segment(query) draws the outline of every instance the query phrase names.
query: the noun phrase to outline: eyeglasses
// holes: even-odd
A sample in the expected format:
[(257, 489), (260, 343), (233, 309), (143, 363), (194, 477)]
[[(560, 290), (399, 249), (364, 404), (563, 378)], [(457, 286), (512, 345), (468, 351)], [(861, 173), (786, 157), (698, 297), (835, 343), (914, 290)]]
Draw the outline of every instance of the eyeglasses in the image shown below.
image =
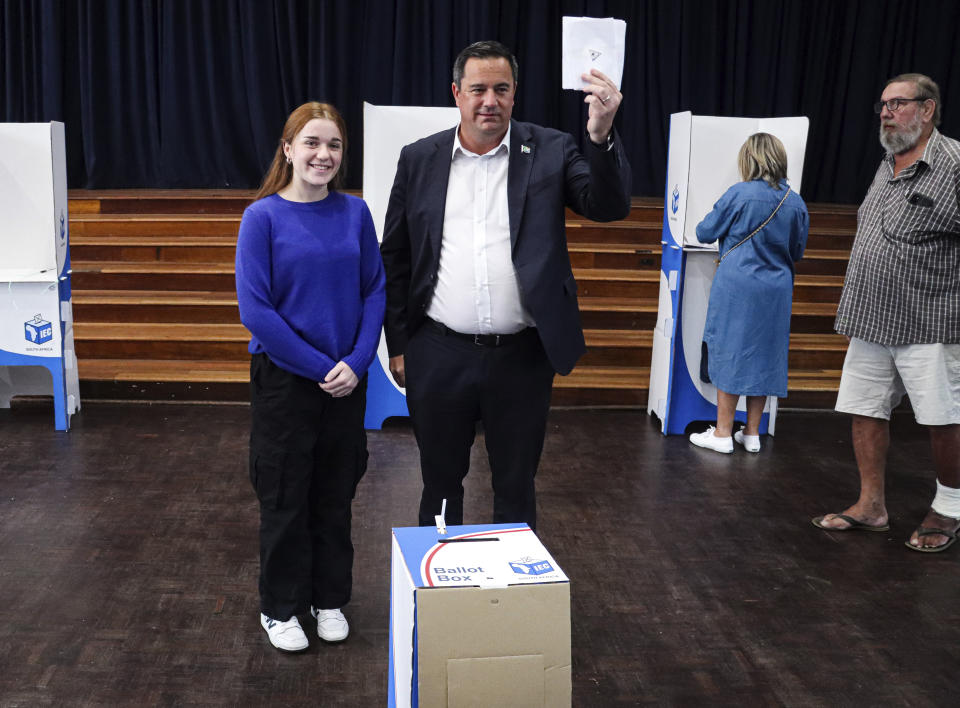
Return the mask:
[(895, 98), (875, 103), (873, 107), (876, 114), (880, 114), (884, 106), (891, 112), (896, 112), (904, 105), (908, 102), (923, 102), (927, 100), (930, 100), (929, 97), (919, 97), (917, 98)]

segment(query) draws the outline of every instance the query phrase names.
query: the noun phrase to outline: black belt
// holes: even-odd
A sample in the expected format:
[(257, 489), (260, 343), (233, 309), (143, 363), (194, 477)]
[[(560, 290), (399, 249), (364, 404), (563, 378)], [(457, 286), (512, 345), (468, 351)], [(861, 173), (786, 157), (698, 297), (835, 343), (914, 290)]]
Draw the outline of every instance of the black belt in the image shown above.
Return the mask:
[(444, 335), (468, 341), (478, 346), (489, 347), (497, 347), (512, 343), (534, 331), (534, 328), (529, 327), (516, 333), (508, 334), (473, 334), (463, 333), (450, 329), (445, 325), (428, 317), (425, 320), (425, 324), (435, 331)]

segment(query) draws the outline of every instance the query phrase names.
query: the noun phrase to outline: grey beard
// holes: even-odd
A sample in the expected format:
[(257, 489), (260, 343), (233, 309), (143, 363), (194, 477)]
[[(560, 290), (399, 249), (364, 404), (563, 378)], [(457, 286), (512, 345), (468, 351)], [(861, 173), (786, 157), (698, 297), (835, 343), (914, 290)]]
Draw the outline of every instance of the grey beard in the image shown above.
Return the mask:
[(922, 124), (918, 117), (902, 129), (889, 133), (885, 132), (883, 123), (881, 123), (879, 137), (882, 147), (890, 154), (900, 154), (909, 150), (916, 146), (922, 131)]

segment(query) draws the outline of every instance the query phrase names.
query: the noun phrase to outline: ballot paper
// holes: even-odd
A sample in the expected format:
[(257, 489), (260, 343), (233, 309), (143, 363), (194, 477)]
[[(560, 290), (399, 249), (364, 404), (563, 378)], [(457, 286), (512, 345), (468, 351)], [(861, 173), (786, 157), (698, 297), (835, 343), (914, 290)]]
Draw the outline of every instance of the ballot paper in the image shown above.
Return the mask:
[(580, 74), (589, 73), (591, 68), (596, 68), (610, 78), (619, 90), (623, 72), (626, 22), (619, 19), (607, 18), (574, 17), (564, 16), (562, 20), (562, 45), (563, 49), (562, 72), (562, 89), (582, 90), (584, 84)]

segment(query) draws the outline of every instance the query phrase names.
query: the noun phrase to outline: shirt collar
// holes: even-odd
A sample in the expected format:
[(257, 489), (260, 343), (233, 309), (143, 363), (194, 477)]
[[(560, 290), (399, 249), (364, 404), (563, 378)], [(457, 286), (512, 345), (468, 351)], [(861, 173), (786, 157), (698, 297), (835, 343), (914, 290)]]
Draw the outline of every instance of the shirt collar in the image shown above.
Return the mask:
[[(454, 134), (454, 141), (451, 156), (454, 158), (459, 150), (464, 156), (476, 157), (480, 156), (464, 148), (459, 139), (459, 123)], [(500, 143), (497, 147), (483, 156), (493, 156), (504, 148), (509, 155), (509, 149), (512, 126), (512, 119), (508, 124), (508, 129)]]
[(925, 147), (923, 156), (919, 159), (929, 165), (931, 165), (933, 161), (934, 155), (939, 146), (940, 138), (940, 134), (936, 127), (934, 127)]
[[(924, 163), (929, 167), (933, 161), (935, 153), (939, 146), (941, 135), (936, 127), (934, 127), (927, 142), (922, 156), (914, 163), (908, 169), (919, 163)], [(890, 167), (891, 171), (894, 169), (895, 161), (895, 157), (892, 153), (888, 153), (885, 157), (886, 161)]]

